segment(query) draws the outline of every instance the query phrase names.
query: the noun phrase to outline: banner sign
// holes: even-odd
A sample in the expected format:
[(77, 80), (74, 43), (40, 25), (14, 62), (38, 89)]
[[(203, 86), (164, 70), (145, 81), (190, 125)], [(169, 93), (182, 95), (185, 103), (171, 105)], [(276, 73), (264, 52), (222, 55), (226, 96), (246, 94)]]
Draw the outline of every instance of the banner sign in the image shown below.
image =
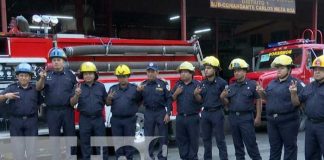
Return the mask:
[(210, 7), (213, 8), (229, 9), (234, 10), (258, 11), (264, 12), (285, 13), (290, 14), (294, 14), (296, 13), (296, 9), (295, 0), (210, 0)]

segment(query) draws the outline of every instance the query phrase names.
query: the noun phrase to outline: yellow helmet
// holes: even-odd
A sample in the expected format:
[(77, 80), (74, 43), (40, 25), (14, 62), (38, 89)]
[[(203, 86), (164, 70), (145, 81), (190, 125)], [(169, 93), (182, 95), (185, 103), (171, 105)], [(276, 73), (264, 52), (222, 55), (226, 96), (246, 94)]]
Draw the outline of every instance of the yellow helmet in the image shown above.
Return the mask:
[(213, 67), (219, 67), (220, 66), (220, 62), (219, 61), (216, 57), (212, 56), (209, 56), (205, 57), (202, 61), (203, 65), (211, 65)]
[(129, 67), (125, 64), (120, 64), (120, 66), (119, 64), (115, 70), (115, 75), (118, 76), (127, 76), (131, 74), (131, 71)]
[(83, 73), (86, 72), (94, 72), (95, 75), (95, 79), (93, 80), (97, 80), (98, 78), (97, 69), (95, 64), (91, 62), (85, 62), (81, 64), (80, 69), (80, 73), (78, 77), (79, 79), (83, 79)]
[(239, 69), (248, 69), (249, 66), (247, 62), (246, 64), (246, 61), (242, 59), (238, 58), (234, 59), (233, 59), (230, 64), (228, 68), (230, 69), (228, 70)]
[(195, 67), (192, 65), (193, 64), (187, 61), (186, 61), (182, 63), (181, 63), (179, 67), (178, 66), (178, 71), (184, 70), (188, 70), (194, 72), (195, 71)]
[(97, 69), (95, 64), (91, 62), (85, 62), (81, 64), (80, 68), (80, 72), (97, 72)]
[(291, 57), (286, 55), (281, 55), (277, 57), (276, 57), (271, 64), (271, 67), (274, 68), (278, 66), (294, 66), (293, 61)]
[(318, 57), (313, 61), (311, 68), (319, 67), (323, 68), (324, 66), (324, 55), (322, 55)]

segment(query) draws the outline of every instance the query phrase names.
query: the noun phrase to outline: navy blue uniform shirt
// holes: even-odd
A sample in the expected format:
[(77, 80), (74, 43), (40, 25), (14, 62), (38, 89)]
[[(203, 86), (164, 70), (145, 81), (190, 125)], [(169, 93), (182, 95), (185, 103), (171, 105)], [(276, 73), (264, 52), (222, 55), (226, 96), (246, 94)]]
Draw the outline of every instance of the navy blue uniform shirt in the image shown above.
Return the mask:
[(305, 104), (305, 110), (306, 114), (309, 118), (316, 119), (324, 119), (324, 84), (319, 84), (318, 82), (314, 81), (306, 86), (299, 95), (299, 98), (300, 102)]
[(167, 88), (168, 83), (159, 79), (157, 79), (153, 81), (146, 80), (141, 84), (145, 85), (144, 89), (142, 93), (144, 105), (147, 109), (157, 110), (160, 109), (167, 109), (167, 113), (170, 113), (172, 105), (172, 97), (170, 92)]
[(255, 99), (259, 99), (260, 98), (257, 92), (256, 91), (256, 82), (253, 80), (246, 79), (242, 82), (234, 82), (233, 84), (229, 85), (229, 93), (227, 97), (229, 100), (229, 105), (228, 103), (229, 109), (230, 111), (241, 112), (249, 111), (253, 111), (255, 110), (254, 103)]
[(45, 80), (44, 92), (45, 98), (45, 102), (48, 107), (59, 107), (70, 106), (70, 99), (73, 95), (74, 91), (74, 87), (77, 82), (76, 77), (70, 70), (65, 69), (61, 72), (56, 72), (52, 71), (48, 72), (47, 76)]
[(107, 92), (106, 92), (104, 84), (101, 83), (96, 81), (90, 86), (85, 83), (82, 83), (81, 86), (81, 91), (82, 91), (78, 101), (78, 110), (80, 111), (81, 115), (82, 113), (88, 115), (100, 115), (102, 112), (103, 108), (104, 108), (107, 96)]
[(10, 93), (19, 92), (19, 97), (21, 98), (13, 99), (9, 100), (9, 113), (12, 115), (18, 116), (22, 116), (37, 115), (38, 107), (40, 105), (42, 97), (40, 93), (36, 89), (35, 85), (30, 83), (29, 84), (27, 88), (23, 88), (18, 82), (10, 85), (1, 93), (3, 95), (7, 93)]
[(297, 111), (298, 108), (292, 105), (291, 98), (291, 94), (289, 90), (289, 86), (291, 85), (292, 81), (297, 81), (297, 92), (300, 93), (303, 88), (302, 84), (301, 86), (301, 81), (293, 77), (289, 76), (285, 81), (280, 82), (280, 80), (279, 79), (275, 79), (271, 81), (265, 90), (267, 99), (266, 108), (267, 114), (286, 113)]
[(210, 81), (207, 79), (203, 80), (202, 83), (202, 90), (201, 95), (203, 99), (203, 102), (202, 107), (204, 107), (204, 109), (209, 108), (219, 108), (223, 106), (223, 104), (220, 98), (220, 95), (224, 89), (227, 84), (227, 82), (223, 79), (219, 77), (215, 77), (215, 79), (214, 81)]
[(121, 88), (119, 84), (114, 85), (110, 88), (108, 93), (113, 92), (115, 92), (115, 94), (112, 100), (111, 109), (112, 115), (115, 116), (132, 116), (136, 114), (138, 110), (140, 102), (141, 102), (141, 93), (136, 90), (137, 86), (133, 84), (129, 83), (127, 87), (125, 88)]
[(199, 112), (201, 108), (201, 103), (197, 101), (194, 95), (194, 89), (201, 85), (199, 81), (195, 80), (192, 80), (191, 82), (186, 85), (183, 81), (178, 81), (175, 85), (172, 91), (172, 95), (180, 85), (181, 87), (182, 85), (183, 89), (182, 94), (178, 95), (176, 102), (177, 100), (177, 110), (178, 114), (186, 114), (199, 113)]

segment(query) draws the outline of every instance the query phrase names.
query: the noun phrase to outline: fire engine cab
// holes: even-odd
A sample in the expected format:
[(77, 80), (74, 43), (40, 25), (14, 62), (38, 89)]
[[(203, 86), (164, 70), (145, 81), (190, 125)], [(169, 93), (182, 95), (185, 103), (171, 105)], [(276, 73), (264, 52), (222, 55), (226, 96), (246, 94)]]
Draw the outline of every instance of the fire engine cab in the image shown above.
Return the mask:
[[(317, 44), (315, 40), (304, 39), (305, 35), (308, 31), (312, 34), (314, 33), (310, 29), (306, 29), (303, 34), (302, 39), (296, 39), (292, 40), (273, 43), (269, 44), (267, 49), (260, 51), (254, 59), (255, 64), (254, 69), (252, 72), (247, 73), (247, 78), (260, 82), (260, 83), (264, 88), (268, 85), (270, 81), (276, 78), (276, 71), (271, 68), (270, 64), (277, 56), (282, 55), (287, 55), (291, 57), (296, 67), (292, 69), (292, 76), (293, 76), (299, 79), (305, 84), (307, 84), (313, 81), (312, 75), (312, 71), (310, 68), (314, 59), (319, 56), (324, 54), (324, 50), (323, 37), (321, 32), (319, 30), (320, 36), (319, 38), (321, 42)], [(306, 117), (303, 113), (303, 110), (300, 110), (301, 116), (300, 130), (304, 130), (305, 126)], [(265, 116), (266, 107), (264, 107), (266, 102), (264, 100), (263, 104), (262, 121), (266, 121), (266, 114)], [(230, 80), (233, 81), (233, 78)]]

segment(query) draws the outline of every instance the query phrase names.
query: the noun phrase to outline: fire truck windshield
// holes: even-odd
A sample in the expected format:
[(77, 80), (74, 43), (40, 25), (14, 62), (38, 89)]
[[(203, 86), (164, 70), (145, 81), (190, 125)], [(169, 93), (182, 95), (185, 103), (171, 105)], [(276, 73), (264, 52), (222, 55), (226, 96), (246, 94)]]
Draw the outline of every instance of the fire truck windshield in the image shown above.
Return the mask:
[(293, 59), (293, 63), (298, 67), (301, 65), (302, 59), (302, 49), (289, 49), (287, 50), (282, 50), (265, 53), (259, 55), (257, 59), (255, 69), (258, 70), (267, 70), (271, 69), (271, 64), (276, 57), (284, 54), (289, 56)]

